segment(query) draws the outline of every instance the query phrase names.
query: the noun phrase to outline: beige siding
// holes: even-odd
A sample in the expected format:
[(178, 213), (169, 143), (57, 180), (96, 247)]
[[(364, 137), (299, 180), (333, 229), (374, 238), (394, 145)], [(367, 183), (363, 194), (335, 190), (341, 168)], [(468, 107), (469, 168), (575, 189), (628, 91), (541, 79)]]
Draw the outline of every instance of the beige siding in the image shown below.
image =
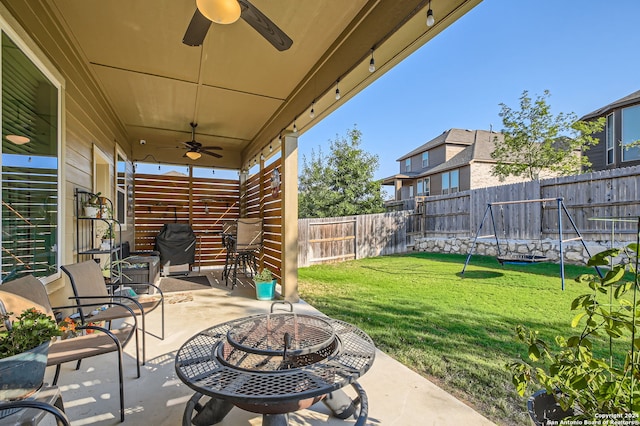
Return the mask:
[(450, 159), (462, 151), (467, 148), (467, 146), (447, 145), (446, 146), (446, 160)]
[(493, 164), (487, 163), (474, 162), (471, 165), (470, 187), (465, 189), (472, 189), (481, 188), (514, 183), (523, 182), (527, 180), (519, 177), (510, 176), (501, 181), (498, 177), (492, 175)]

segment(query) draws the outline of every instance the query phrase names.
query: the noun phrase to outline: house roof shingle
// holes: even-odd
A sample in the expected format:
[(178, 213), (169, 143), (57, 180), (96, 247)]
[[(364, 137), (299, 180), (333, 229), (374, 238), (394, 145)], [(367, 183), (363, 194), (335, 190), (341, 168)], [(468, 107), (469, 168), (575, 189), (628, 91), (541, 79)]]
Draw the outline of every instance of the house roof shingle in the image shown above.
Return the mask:
[(580, 120), (583, 121), (603, 116), (613, 110), (616, 109), (635, 104), (640, 104), (640, 90), (638, 90), (605, 106), (598, 109), (581, 117)]

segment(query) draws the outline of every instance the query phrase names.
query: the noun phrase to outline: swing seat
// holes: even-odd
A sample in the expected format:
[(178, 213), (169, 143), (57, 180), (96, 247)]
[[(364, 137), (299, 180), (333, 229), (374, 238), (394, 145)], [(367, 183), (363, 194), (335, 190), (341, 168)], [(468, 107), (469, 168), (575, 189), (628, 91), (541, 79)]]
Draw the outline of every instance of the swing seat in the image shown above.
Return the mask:
[(504, 255), (498, 256), (495, 258), (502, 264), (508, 264), (527, 265), (531, 264), (536, 263), (548, 262), (550, 260), (548, 257), (539, 255), (513, 254)]

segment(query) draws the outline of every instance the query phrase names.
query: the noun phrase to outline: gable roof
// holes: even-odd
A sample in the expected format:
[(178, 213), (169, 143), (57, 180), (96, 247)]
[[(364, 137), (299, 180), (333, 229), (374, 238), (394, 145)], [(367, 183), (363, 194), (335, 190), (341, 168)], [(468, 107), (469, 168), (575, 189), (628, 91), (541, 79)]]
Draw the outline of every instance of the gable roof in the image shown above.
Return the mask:
[(502, 133), (492, 131), (480, 130), (474, 130), (450, 129), (418, 148), (414, 150), (397, 160), (400, 161), (443, 144), (458, 145), (469, 145), (461, 151), (445, 162), (421, 172), (405, 172), (393, 175), (383, 179), (383, 184), (393, 184), (394, 180), (414, 179), (420, 177), (429, 176), (444, 171), (457, 168), (468, 164), (474, 161), (495, 163), (495, 160), (490, 157), (495, 147), (494, 140), (495, 137), (502, 139), (503, 137)]
[(453, 128), (445, 131), (440, 135), (417, 148), (397, 159), (396, 161), (401, 161), (423, 152), (444, 144), (449, 145), (462, 145), (471, 146), (474, 142), (485, 139), (491, 139), (490, 134), (496, 135), (499, 133), (482, 130), (473, 130)]
[(640, 104), (640, 90), (638, 90), (605, 106), (598, 109), (580, 118), (581, 121), (587, 120), (603, 116), (609, 113), (610, 111), (628, 106), (636, 104)]
[(477, 130), (475, 143), (467, 147), (447, 161), (427, 170), (420, 174), (420, 176), (426, 176), (467, 165), (474, 161), (495, 163), (495, 159), (491, 158), (491, 154), (495, 148), (494, 137), (502, 138), (504, 136), (501, 133)]

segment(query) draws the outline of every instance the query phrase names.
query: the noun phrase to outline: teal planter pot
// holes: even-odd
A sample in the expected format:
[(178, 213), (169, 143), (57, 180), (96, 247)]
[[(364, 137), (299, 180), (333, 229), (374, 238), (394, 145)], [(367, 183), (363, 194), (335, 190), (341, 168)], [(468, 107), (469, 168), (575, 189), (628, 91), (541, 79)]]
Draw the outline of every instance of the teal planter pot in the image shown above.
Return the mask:
[(47, 342), (35, 348), (25, 352), (9, 357), (0, 359), (0, 400), (7, 400), (22, 399), (39, 389), (43, 382), (47, 363), (47, 359), (50, 342)]
[(256, 292), (256, 296), (258, 300), (273, 300), (275, 296), (275, 291), (276, 281), (275, 279), (271, 281), (261, 282), (255, 282)]

